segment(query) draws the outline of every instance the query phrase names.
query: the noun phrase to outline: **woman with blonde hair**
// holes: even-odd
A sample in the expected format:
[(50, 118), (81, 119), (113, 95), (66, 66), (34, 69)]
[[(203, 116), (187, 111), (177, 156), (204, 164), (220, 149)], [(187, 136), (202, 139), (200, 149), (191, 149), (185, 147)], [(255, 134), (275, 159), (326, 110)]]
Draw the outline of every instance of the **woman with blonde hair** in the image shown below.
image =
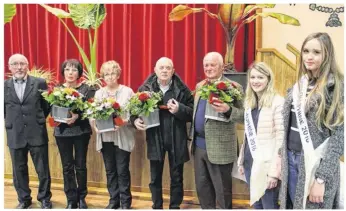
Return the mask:
[[(96, 150), (102, 153), (106, 171), (107, 181), (107, 186), (110, 196), (109, 205), (105, 208), (110, 209), (117, 209), (121, 207), (123, 209), (130, 209), (132, 204), (131, 185), (131, 180), (129, 168), (131, 150), (132, 151), (135, 143), (134, 129), (129, 123), (128, 125), (129, 114), (125, 114), (121, 117), (125, 123), (123, 126), (115, 126), (114, 131), (100, 133), (95, 123), (95, 120), (91, 120), (91, 124), (96, 132), (97, 133), (96, 140)], [(128, 101), (134, 94), (132, 89), (124, 85), (118, 83), (118, 79), (120, 78), (121, 70), (120, 65), (115, 61), (108, 61), (103, 63), (101, 67), (100, 73), (106, 84), (107, 85), (95, 92), (95, 99), (114, 98), (119, 103), (121, 108), (124, 108)]]
[(283, 209), (291, 208), (296, 209), (330, 209), (338, 207), (340, 182), (340, 171), (339, 158), (344, 154), (344, 79), (337, 66), (335, 58), (334, 48), (330, 36), (326, 33), (312, 33), (304, 41), (301, 50), (300, 59), (301, 63), (299, 69), (298, 80), (291, 90), (289, 88), (283, 110), (285, 134), (281, 152), (280, 153), (282, 157), (282, 169), (281, 173), (282, 183), (280, 194), (280, 207)]
[(250, 187), (250, 204), (256, 209), (279, 209), (278, 203), (279, 185), (278, 177), (281, 171), (276, 166), (278, 151), (282, 144), (284, 131), (283, 125), (282, 108), (285, 99), (278, 95), (274, 88), (274, 76), (272, 70), (263, 61), (250, 66), (247, 76), (248, 82), (246, 91), (244, 119), (245, 123), (245, 137), (244, 142), (241, 148), (240, 155), (238, 161), (238, 170), (240, 174), (245, 174), (246, 181)]

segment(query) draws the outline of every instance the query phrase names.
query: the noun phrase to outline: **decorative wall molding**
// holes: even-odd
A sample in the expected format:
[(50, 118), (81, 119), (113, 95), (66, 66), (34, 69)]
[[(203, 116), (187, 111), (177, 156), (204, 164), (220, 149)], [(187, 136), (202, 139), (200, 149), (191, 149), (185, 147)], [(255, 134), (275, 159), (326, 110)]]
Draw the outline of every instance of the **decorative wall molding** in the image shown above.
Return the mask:
[(343, 13), (344, 11), (344, 7), (338, 7), (334, 9), (330, 7), (323, 6), (315, 4), (310, 4), (309, 7), (309, 9), (313, 11), (317, 11), (326, 13), (330, 13), (330, 16), (328, 20), (325, 25), (327, 27), (337, 27), (342, 26), (342, 24), (338, 16), (338, 13)]

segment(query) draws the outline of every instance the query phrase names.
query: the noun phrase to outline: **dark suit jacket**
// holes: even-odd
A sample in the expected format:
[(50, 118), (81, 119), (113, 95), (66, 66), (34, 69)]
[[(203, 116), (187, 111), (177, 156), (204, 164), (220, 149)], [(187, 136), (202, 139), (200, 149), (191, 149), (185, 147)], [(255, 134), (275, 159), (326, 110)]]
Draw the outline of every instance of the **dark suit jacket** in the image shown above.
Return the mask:
[(5, 124), (7, 135), (7, 143), (8, 147), (14, 149), (23, 148), (28, 144), (32, 146), (39, 146), (48, 143), (48, 138), (46, 126), (46, 117), (48, 116), (50, 108), (49, 104), (43, 98), (40, 90), (47, 90), (47, 85), (44, 79), (28, 76), (22, 103), (20, 101), (16, 94), (13, 82), (13, 78), (6, 80), (4, 84), (4, 104)]

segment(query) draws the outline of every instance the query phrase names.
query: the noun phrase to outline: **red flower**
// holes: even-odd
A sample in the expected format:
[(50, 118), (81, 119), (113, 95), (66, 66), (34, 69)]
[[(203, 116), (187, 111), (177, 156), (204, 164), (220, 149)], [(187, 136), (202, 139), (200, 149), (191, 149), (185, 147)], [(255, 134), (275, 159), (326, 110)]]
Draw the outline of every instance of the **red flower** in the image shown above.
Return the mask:
[(72, 96), (77, 97), (79, 97), (79, 93), (75, 91), (73, 91)]
[(93, 103), (94, 102), (94, 98), (89, 98), (88, 101), (89, 103)]
[(61, 124), (59, 122), (55, 122), (54, 119), (55, 118), (49, 117), (48, 120), (49, 126), (52, 127), (57, 127), (57, 126)]
[(149, 95), (146, 93), (141, 93), (138, 98), (139, 98), (140, 101), (143, 102), (147, 100), (148, 98), (149, 100)]
[(50, 91), (49, 89), (47, 95), (49, 96), (53, 91), (51, 88)]
[(112, 119), (114, 120), (113, 121), (114, 125), (120, 126), (124, 125), (124, 121), (121, 119), (123, 118), (117, 117)]
[(116, 110), (120, 109), (120, 107), (119, 103), (115, 102), (113, 105), (113, 108)]
[(219, 98), (219, 96), (218, 95), (214, 93), (210, 93), (209, 98), (209, 102), (211, 105), (214, 101), (215, 103), (215, 99), (212, 98)]
[(227, 85), (223, 82), (221, 82), (217, 84), (216, 88), (219, 90), (224, 90), (224, 91), (228, 89)]

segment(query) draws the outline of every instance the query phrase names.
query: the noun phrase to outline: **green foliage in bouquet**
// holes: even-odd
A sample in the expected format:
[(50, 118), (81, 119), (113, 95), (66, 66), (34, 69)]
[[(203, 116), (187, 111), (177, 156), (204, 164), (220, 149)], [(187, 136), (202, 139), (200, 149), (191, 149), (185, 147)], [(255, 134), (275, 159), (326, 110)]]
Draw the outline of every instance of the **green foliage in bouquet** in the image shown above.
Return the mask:
[(126, 110), (130, 112), (131, 115), (139, 116), (140, 115), (149, 116), (150, 112), (154, 112), (154, 109), (158, 108), (158, 104), (162, 99), (163, 93), (161, 92), (156, 93), (154, 92), (137, 92), (129, 101), (129, 102), (126, 107)]
[(242, 94), (240, 90), (238, 88), (236, 84), (223, 81), (218, 81), (220, 82), (208, 83), (204, 84), (198, 91), (202, 99), (208, 100), (211, 105), (215, 102), (223, 103), (222, 102), (226, 103), (230, 106), (234, 105), (235, 101), (238, 101), (242, 99)]
[(92, 118), (98, 120), (106, 120), (111, 116), (115, 116), (120, 117), (122, 113), (122, 110), (119, 103), (113, 98), (108, 98), (96, 99), (90, 98), (85, 104), (85, 108), (84, 106), (85, 111), (83, 114), (82, 119), (88, 118)]
[(42, 95), (46, 101), (53, 105), (61, 107), (70, 108), (72, 112), (73, 111), (83, 111), (84, 109), (83, 95), (76, 90), (72, 88), (62, 87), (56, 87), (52, 90), (44, 91)]

